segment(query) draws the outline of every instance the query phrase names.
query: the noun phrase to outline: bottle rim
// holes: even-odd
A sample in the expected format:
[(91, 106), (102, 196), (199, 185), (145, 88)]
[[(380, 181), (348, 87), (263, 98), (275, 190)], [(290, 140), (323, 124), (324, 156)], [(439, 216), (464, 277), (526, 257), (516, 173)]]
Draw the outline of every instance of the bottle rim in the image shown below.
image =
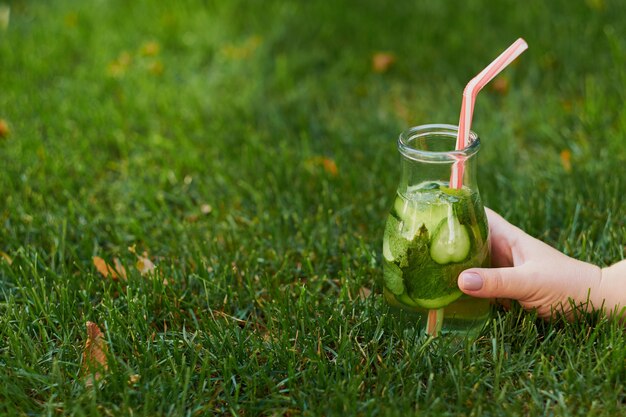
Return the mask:
[(453, 162), (461, 160), (465, 160), (476, 154), (480, 147), (480, 140), (476, 132), (470, 131), (469, 138), (469, 144), (463, 150), (436, 151), (420, 149), (410, 143), (425, 136), (438, 136), (456, 139), (459, 126), (447, 124), (426, 124), (412, 127), (402, 132), (399, 136), (397, 144), (399, 152), (406, 158), (417, 161), (432, 162)]

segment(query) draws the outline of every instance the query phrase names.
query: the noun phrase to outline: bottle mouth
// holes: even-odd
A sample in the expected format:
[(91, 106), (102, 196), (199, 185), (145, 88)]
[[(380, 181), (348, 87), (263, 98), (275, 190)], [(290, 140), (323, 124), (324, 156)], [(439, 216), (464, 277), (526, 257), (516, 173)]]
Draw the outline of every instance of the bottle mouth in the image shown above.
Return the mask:
[(477, 153), (480, 147), (480, 140), (476, 132), (470, 131), (468, 144), (464, 149), (456, 150), (455, 147), (458, 129), (458, 126), (446, 124), (428, 124), (409, 128), (401, 133), (398, 140), (398, 150), (405, 157), (412, 160), (419, 161), (437, 163), (448, 163), (467, 159)]

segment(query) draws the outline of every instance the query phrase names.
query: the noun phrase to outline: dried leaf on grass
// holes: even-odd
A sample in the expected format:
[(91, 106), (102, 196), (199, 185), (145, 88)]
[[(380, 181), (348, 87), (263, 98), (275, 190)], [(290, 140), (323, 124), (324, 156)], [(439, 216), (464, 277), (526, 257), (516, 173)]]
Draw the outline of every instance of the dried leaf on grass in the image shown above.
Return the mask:
[(155, 271), (156, 267), (154, 263), (148, 258), (147, 252), (144, 252), (143, 255), (137, 255), (138, 259), (136, 263), (136, 267), (139, 271), (142, 276), (151, 273)]
[(396, 61), (396, 55), (386, 52), (377, 52), (372, 57), (372, 70), (377, 73), (382, 73), (387, 72)]
[(491, 84), (491, 90), (503, 96), (508, 94), (510, 84), (509, 79), (508, 77), (504, 75), (500, 75), (499, 77), (494, 80)]
[(134, 385), (138, 383), (140, 381), (141, 377), (139, 374), (132, 374), (134, 375), (130, 375), (128, 379), (128, 385)]
[[(157, 274), (156, 263), (152, 262), (147, 251), (145, 251), (140, 255), (136, 253), (135, 244), (128, 249), (137, 256), (137, 261), (135, 265), (137, 269), (142, 276), (148, 275), (156, 273), (155, 277), (163, 277), (163, 273), (163, 272), (159, 270)], [(168, 278), (163, 278), (162, 281), (163, 285), (169, 285)]]
[(96, 268), (101, 275), (106, 278), (109, 277), (115, 280), (121, 279), (126, 280), (127, 278), (126, 270), (121, 263), (118, 258), (114, 258), (114, 267), (107, 263), (103, 258), (94, 255), (93, 259), (93, 263)]
[(6, 253), (4, 251), (0, 251), (0, 260), (2, 260), (2, 259), (8, 263), (10, 265), (11, 265), (13, 261), (11, 257)]
[(367, 298), (371, 295), (372, 291), (368, 288), (365, 287), (361, 287), (359, 290), (359, 297), (363, 300)]
[(569, 150), (565, 149), (560, 152), (560, 157), (561, 163), (565, 171), (569, 173), (572, 169), (571, 160), (571, 153)]
[(322, 165), (325, 171), (332, 176), (337, 176), (338, 174), (338, 169), (336, 164), (334, 160), (329, 158), (323, 158), (322, 161)]
[(232, 60), (241, 60), (246, 59), (252, 56), (252, 55), (262, 43), (262, 38), (257, 35), (253, 35), (248, 38), (244, 41), (236, 44), (227, 44), (222, 47), (220, 53), (225, 57)]
[(90, 387), (102, 379), (103, 375), (108, 369), (107, 356), (107, 348), (103, 333), (95, 323), (89, 321), (86, 323), (87, 331), (87, 340), (86, 340), (83, 354), (82, 369), (83, 376), (86, 379), (85, 386)]
[(0, 139), (3, 138), (7, 138), (10, 134), (10, 129), (8, 124), (4, 119), (0, 119)]
[(144, 56), (156, 56), (160, 53), (161, 47), (159, 43), (159, 42), (152, 40), (153, 41), (148, 41), (142, 44), (140, 48), (139, 49), (139, 53)]
[(107, 75), (114, 78), (119, 78), (123, 77), (126, 73), (132, 61), (132, 57), (130, 53), (126, 51), (122, 51), (119, 55), (115, 60), (111, 61), (107, 67)]
[(336, 177), (338, 174), (338, 168), (336, 163), (333, 159), (326, 157), (319, 156), (315, 156), (310, 158), (305, 161), (307, 168), (311, 169), (317, 166), (321, 167), (325, 172), (331, 176)]

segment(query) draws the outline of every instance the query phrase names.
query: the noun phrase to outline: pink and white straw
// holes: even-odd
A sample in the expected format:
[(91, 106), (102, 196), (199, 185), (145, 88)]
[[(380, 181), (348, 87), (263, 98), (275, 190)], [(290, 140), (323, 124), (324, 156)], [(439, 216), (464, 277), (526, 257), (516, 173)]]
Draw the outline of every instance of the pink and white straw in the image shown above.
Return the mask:
[[(497, 75), (529, 47), (522, 38), (519, 38), (499, 56), (469, 82), (464, 89), (456, 145), (456, 150), (461, 150), (468, 146), (469, 139), (469, 135), (475, 102), (478, 92)], [(461, 188), (463, 183), (464, 166), (462, 160), (458, 160), (453, 164), (450, 182), (450, 188)]]

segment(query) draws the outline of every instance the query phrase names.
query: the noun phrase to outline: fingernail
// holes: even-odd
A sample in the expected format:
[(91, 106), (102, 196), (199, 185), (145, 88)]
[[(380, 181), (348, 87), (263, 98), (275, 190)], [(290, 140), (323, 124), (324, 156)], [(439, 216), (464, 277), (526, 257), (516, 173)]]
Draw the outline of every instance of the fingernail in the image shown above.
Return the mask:
[(483, 281), (480, 275), (476, 273), (472, 272), (462, 273), (461, 281), (462, 283), (462, 289), (472, 291), (480, 290), (483, 285)]

